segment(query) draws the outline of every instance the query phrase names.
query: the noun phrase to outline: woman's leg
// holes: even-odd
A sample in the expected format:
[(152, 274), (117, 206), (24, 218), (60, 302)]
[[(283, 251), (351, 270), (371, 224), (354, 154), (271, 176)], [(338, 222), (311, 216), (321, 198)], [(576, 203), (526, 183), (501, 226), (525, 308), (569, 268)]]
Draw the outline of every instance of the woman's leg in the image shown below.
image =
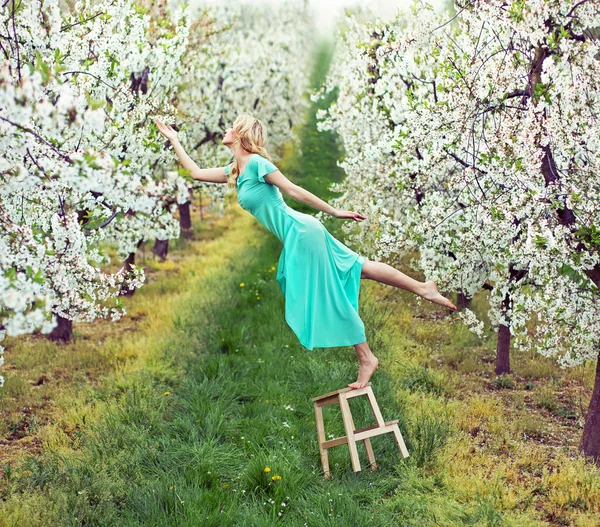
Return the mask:
[(451, 301), (440, 294), (434, 281), (420, 282), (408, 276), (396, 269), (385, 263), (365, 260), (362, 268), (361, 279), (371, 279), (389, 285), (404, 289), (435, 303), (453, 309), (458, 309)]
[(349, 387), (354, 388), (362, 388), (367, 384), (372, 374), (378, 366), (378, 359), (372, 352), (369, 347), (367, 341), (354, 345), (360, 364), (357, 382), (348, 384)]

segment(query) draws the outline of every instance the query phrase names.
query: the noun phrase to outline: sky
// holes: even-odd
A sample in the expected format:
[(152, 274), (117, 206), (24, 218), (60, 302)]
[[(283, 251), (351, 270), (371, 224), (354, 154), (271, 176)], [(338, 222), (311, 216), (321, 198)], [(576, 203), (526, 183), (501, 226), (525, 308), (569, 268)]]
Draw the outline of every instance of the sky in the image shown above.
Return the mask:
[[(333, 28), (337, 16), (341, 13), (343, 8), (349, 6), (362, 5), (371, 7), (380, 18), (385, 19), (394, 15), (399, 7), (407, 10), (413, 0), (308, 0), (314, 10), (316, 15), (316, 24), (318, 29), (325, 34), (330, 33)], [(284, 0), (239, 0), (239, 3), (248, 4), (268, 3), (277, 5), (283, 3)], [(429, 0), (433, 5), (437, 7), (441, 6), (445, 0)], [(202, 0), (189, 0), (192, 6), (197, 3), (206, 3)], [(303, 0), (294, 0), (300, 2)]]
[[(310, 4), (315, 10), (317, 17), (317, 28), (325, 33), (331, 31), (336, 18), (344, 7), (355, 5), (362, 5), (369, 6), (380, 18), (384, 19), (394, 16), (399, 7), (407, 11), (413, 0), (320, 0), (310, 0)], [(442, 0), (431, 0), (432, 5), (442, 5)], [(277, 0), (273, 1), (277, 4)]]

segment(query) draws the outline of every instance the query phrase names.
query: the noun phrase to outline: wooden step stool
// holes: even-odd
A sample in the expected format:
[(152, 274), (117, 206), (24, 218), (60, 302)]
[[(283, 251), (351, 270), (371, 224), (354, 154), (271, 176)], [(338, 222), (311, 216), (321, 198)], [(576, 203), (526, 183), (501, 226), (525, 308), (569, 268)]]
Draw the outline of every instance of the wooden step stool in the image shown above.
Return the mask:
[[(315, 405), (315, 413), (321, 460), (326, 479), (330, 479), (330, 473), (327, 448), (348, 443), (353, 470), (358, 473), (361, 469), (356, 442), (362, 440), (365, 446), (370, 465), (373, 471), (377, 470), (375, 459), (370, 438), (386, 433), (394, 433), (401, 454), (404, 459), (409, 455), (396, 420), (384, 422), (383, 418), (369, 382), (364, 388), (354, 389), (349, 387), (325, 394), (312, 399)], [(377, 423), (376, 425), (356, 430), (348, 403), (348, 399), (363, 395), (367, 395), (369, 402)], [(336, 403), (340, 405), (346, 436), (325, 440), (325, 434), (322, 407)]]

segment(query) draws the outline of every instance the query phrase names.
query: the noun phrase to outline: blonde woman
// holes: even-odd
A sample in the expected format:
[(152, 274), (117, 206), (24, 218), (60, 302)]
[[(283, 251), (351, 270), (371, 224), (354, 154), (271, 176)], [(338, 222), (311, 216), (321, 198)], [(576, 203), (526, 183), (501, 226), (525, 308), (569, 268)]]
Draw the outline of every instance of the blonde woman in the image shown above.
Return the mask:
[(369, 279), (408, 290), (430, 301), (455, 310), (453, 303), (441, 295), (433, 281), (418, 282), (385, 263), (371, 261), (353, 251), (332, 236), (316, 218), (293, 209), (284, 202), (282, 193), (341, 219), (363, 220), (367, 218), (359, 213), (336, 209), (306, 190), (291, 182), (273, 165), (265, 148), (266, 129), (263, 123), (252, 116), (242, 114), (225, 133), (222, 143), (231, 149), (235, 161), (226, 167), (200, 169), (185, 152), (178, 140), (176, 131), (156, 119), (159, 130), (170, 140), (183, 167), (191, 172), (191, 177), (204, 182), (225, 183), (236, 187), (239, 205), (254, 216), (284, 244), (279, 260), (276, 278), (285, 297), (285, 319), (303, 346), (311, 350), (315, 347), (354, 346), (360, 363), (357, 381), (347, 385), (355, 389), (365, 386), (378, 365), (378, 359), (371, 351), (366, 340), (364, 325), (358, 314), (360, 279)]

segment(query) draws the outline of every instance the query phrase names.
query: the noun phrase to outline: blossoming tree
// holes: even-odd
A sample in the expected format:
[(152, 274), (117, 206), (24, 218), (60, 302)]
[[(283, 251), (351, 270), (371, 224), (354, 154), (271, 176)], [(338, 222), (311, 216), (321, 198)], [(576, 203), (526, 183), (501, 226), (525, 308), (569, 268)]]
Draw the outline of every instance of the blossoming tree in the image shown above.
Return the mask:
[[(304, 32), (279, 32), (270, 42), (258, 24), (243, 25), (223, 24), (218, 31), (229, 32), (226, 39), (213, 29), (215, 19), (204, 10), (195, 13), (193, 22), (185, 3), (168, 9), (164, 0), (68, 0), (63, 11), (58, 0), (7, 1), (0, 12), (0, 102), (0, 142), (3, 154), (0, 163), (0, 338), (40, 330), (55, 339), (69, 340), (73, 321), (91, 321), (99, 317), (119, 318), (125, 312), (118, 297), (143, 284), (144, 274), (135, 264), (135, 252), (142, 242), (157, 239), (166, 240), (180, 236), (176, 210), (189, 202), (192, 185), (178, 166), (151, 118), (157, 116), (170, 122), (180, 118), (186, 100), (198, 102), (197, 95), (183, 96), (190, 78), (182, 64), (192, 64), (214, 87), (223, 73), (249, 78), (250, 86), (226, 85), (221, 98), (207, 94), (194, 115), (209, 115), (215, 152), (217, 132), (239, 110), (260, 108), (260, 116), (268, 121), (289, 110), (280, 139), (289, 138), (289, 120), (298, 117), (305, 73), (289, 60), (302, 43)], [(114, 244), (125, 265), (118, 273), (106, 272), (106, 243)], [(250, 43), (258, 42), (260, 62), (252, 64), (248, 55)], [(190, 27), (194, 37), (207, 43), (197, 51), (190, 38)], [(201, 144), (203, 135), (191, 125), (186, 136), (191, 142), (196, 131)], [(216, 162), (207, 151), (200, 151), (204, 164)], [(293, 11), (289, 11), (286, 26), (289, 30)], [(265, 96), (265, 102), (254, 99), (259, 93)], [(189, 93), (199, 88), (191, 81)], [(267, 54), (272, 47), (283, 52)]]
[[(470, 297), (482, 287), (491, 288), (489, 316), (499, 331), (496, 372), (509, 371), (508, 352), (511, 335), (516, 346), (556, 357), (564, 367), (598, 359), (600, 300), (600, 237), (594, 222), (599, 213), (598, 178), (600, 147), (597, 116), (599, 102), (599, 47), (593, 31), (600, 26), (600, 7), (596, 1), (545, 1), (456, 3), (458, 13), (453, 21), (437, 16), (425, 3), (415, 3), (412, 13), (399, 15), (392, 23), (348, 24), (335, 71), (339, 77), (329, 81), (341, 87), (337, 106), (330, 109), (325, 125), (340, 130), (348, 154), (344, 165), (350, 177), (337, 188), (346, 192), (341, 206), (359, 208), (376, 222), (377, 228), (362, 235), (366, 247), (392, 257), (417, 247), (420, 255), (419, 264), (429, 278)], [(600, 364), (580, 448), (587, 454), (600, 460)], [(535, 331), (528, 331), (526, 323), (536, 317)]]
[[(176, 103), (181, 114), (182, 129), (179, 135), (184, 148), (204, 166), (222, 166), (231, 162), (231, 152), (221, 142), (225, 130), (240, 113), (250, 113), (268, 124), (270, 150), (276, 157), (284, 145), (293, 138), (293, 125), (298, 122), (307, 107), (307, 102), (303, 96), (307, 85), (308, 55), (305, 51), (309, 46), (311, 27), (306, 6), (287, 1), (278, 8), (272, 7), (232, 4), (226, 5), (209, 3), (209, 21), (205, 27), (191, 26), (189, 49), (182, 61), (182, 72)], [(195, 182), (192, 188), (198, 188), (214, 202), (222, 203), (224, 194), (231, 189), (218, 185)], [(179, 207), (183, 217), (189, 218), (189, 202)], [(191, 226), (188, 220), (185, 226), (188, 230)], [(268, 17), (269, 24), (264, 23)]]

